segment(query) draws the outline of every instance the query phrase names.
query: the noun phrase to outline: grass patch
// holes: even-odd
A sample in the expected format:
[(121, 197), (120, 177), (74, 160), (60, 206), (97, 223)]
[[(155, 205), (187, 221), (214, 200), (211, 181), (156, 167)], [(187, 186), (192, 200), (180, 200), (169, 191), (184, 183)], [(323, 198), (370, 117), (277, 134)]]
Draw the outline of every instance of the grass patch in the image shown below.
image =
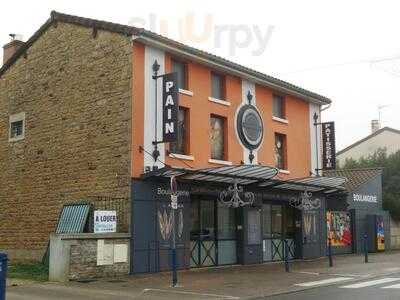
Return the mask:
[(10, 264), (8, 267), (8, 271), (7, 278), (23, 279), (37, 281), (48, 281), (48, 268), (46, 265), (39, 263), (13, 263), (15, 264)]

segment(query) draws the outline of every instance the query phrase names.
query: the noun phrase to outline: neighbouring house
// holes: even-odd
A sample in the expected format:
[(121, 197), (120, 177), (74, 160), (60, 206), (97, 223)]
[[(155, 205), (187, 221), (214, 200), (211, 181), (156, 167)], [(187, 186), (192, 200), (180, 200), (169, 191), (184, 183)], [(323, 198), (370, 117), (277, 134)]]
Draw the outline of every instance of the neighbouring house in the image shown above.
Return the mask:
[[(70, 254), (75, 272), (68, 278), (78, 278), (78, 273), (87, 272), (107, 263), (113, 252), (117, 261), (122, 261), (125, 248), (121, 243), (130, 237), (129, 261), (131, 273), (156, 272), (169, 269), (170, 245), (172, 237), (171, 177), (176, 178), (178, 189), (176, 220), (177, 263), (180, 269), (235, 264), (249, 264), (283, 260), (286, 244), (290, 258), (314, 258), (326, 255), (326, 221), (327, 203), (332, 200), (345, 202), (347, 195), (343, 177), (311, 176), (321, 168), (320, 138), (314, 123), (321, 119), (321, 108), (332, 102), (328, 98), (208, 53), (184, 45), (143, 29), (53, 12), (49, 20), (25, 43), (13, 41), (5, 47), (5, 60), (0, 72), (0, 201), (0, 249), (7, 251), (12, 259), (40, 259), (46, 251), (50, 234), (54, 232), (63, 205), (75, 201), (91, 201), (95, 207), (103, 199), (127, 199), (130, 205), (124, 206), (117, 217), (119, 223), (121, 214), (129, 215), (131, 220), (113, 236), (89, 233), (54, 237), (56, 260)], [(175, 72), (180, 106), (177, 110), (178, 135), (172, 143), (161, 143), (163, 112), (161, 84), (154, 75), (156, 69), (159, 75)], [(115, 269), (105, 269), (104, 274), (110, 274)], [(113, 237), (116, 241), (103, 241)]]
[(386, 151), (388, 155), (392, 154), (400, 150), (400, 131), (389, 127), (380, 128), (380, 124), (378, 120), (372, 120), (372, 130), (371, 134), (364, 138), (356, 142), (337, 152), (336, 158), (339, 166), (343, 166), (346, 162), (346, 161), (351, 159), (356, 161), (362, 158), (366, 158), (370, 155), (373, 155), (377, 151), (381, 149)]

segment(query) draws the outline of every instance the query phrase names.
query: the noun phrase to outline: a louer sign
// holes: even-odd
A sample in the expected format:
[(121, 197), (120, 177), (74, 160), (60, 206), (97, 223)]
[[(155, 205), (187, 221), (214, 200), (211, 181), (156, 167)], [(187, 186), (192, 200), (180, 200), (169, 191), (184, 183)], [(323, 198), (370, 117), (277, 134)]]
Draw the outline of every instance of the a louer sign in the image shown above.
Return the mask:
[(116, 232), (117, 226), (117, 215), (116, 211), (103, 211), (97, 210), (95, 211), (94, 212), (94, 233), (103, 233)]

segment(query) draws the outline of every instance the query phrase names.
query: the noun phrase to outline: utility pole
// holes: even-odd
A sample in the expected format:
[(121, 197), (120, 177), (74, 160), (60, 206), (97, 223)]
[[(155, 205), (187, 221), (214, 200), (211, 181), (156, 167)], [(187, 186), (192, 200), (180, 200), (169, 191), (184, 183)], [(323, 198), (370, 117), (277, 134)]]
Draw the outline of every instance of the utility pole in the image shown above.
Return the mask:
[(387, 107), (391, 105), (378, 105), (378, 115), (379, 125), (381, 128), (382, 124), (381, 126), (382, 122), (382, 110)]

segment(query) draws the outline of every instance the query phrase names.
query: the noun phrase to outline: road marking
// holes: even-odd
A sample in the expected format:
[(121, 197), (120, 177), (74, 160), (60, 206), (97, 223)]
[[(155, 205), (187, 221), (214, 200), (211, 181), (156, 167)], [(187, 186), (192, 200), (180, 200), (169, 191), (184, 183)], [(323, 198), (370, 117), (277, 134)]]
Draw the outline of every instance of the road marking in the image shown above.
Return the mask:
[(351, 277), (368, 277), (372, 274), (346, 274), (330, 273), (324, 273), (327, 275), (336, 276)]
[(349, 288), (347, 289), (354, 288), (352, 289), (368, 287), (391, 282), (398, 281), (400, 280), (400, 278), (384, 278), (382, 279), (374, 280), (362, 282), (340, 287), (341, 288)]
[(334, 277), (336, 278), (331, 278), (317, 281), (307, 282), (298, 284), (294, 284), (297, 286), (306, 287), (311, 287), (328, 284), (340, 282), (350, 280), (355, 278), (349, 277)]
[(295, 273), (303, 274), (312, 275), (320, 275), (320, 273), (314, 272), (298, 271), (300, 272), (292, 272)]
[(186, 291), (167, 290), (163, 289), (158, 289), (148, 288), (143, 290), (143, 293), (154, 291), (155, 292), (171, 293), (180, 294), (203, 296), (210, 297), (225, 299), (237, 300), (241, 298), (227, 295), (211, 294), (205, 293), (201, 293)]
[(385, 286), (387, 287), (382, 287), (382, 289), (400, 289), (400, 284), (394, 284), (396, 285)]
[(390, 268), (386, 268), (385, 271), (390, 272), (392, 272), (399, 271), (400, 269), (399, 267), (394, 267)]

